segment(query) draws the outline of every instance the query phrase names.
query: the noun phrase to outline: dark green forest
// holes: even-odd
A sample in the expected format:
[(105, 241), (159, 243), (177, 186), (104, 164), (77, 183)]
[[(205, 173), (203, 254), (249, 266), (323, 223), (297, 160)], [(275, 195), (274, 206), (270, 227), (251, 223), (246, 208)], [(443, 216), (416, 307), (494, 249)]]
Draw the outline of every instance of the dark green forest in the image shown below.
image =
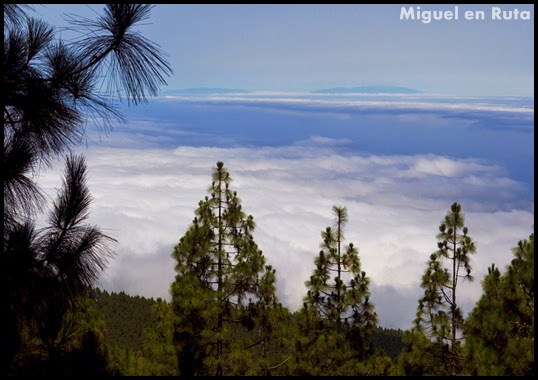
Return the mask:
[[(358, 244), (346, 240), (347, 223), (351, 217), (344, 205), (333, 205), (331, 226), (320, 226), (319, 250), (310, 264), (311, 276), (304, 279), (303, 306), (291, 311), (276, 296), (278, 274), (254, 239), (255, 218), (243, 208), (228, 168), (220, 161), (208, 171), (208, 188), (200, 190), (200, 202), (192, 205), (193, 219), (170, 252), (177, 273), (170, 286), (170, 300), (150, 299), (122, 292), (112, 293), (94, 287), (110, 260), (114, 260), (116, 241), (87, 220), (92, 199), (87, 182), (87, 167), (84, 155), (64, 154), (82, 143), (87, 120), (95, 118), (105, 130), (122, 117), (109, 95), (111, 90), (136, 105), (155, 95), (172, 71), (163, 51), (132, 28), (147, 19), (152, 6), (139, 4), (108, 4), (97, 20), (73, 19), (73, 27), (91, 31), (76, 41), (56, 41), (54, 28), (28, 15), (30, 6), (4, 4), (4, 146), (2, 175), (4, 179), (4, 248), (2, 258), (3, 299), (2, 314), (6, 324), (2, 338), (2, 375), (148, 375), (314, 375), (441, 375), (502, 375), (507, 376), (534, 375), (534, 232), (514, 242), (510, 264), (501, 269), (492, 263), (485, 278), (479, 279), (483, 293), (468, 316), (460, 309), (458, 284), (473, 280), (473, 256), (482, 254), (472, 238), (473, 226), (467, 226), (462, 205), (454, 201), (431, 232), (438, 242), (424, 257), (425, 267), (413, 327), (406, 331), (387, 329), (379, 326), (375, 300), (371, 298), (369, 268), (362, 266)], [(57, 157), (65, 160), (62, 185), (50, 205), (37, 183), (35, 174), (47, 169)], [(36, 226), (39, 216), (46, 216), (45, 226)]]
[[(170, 309), (170, 304), (163, 300), (129, 295), (124, 292), (109, 292), (97, 288), (88, 290), (88, 302), (95, 309), (99, 319), (105, 320), (102, 324), (103, 345), (110, 354), (109, 365), (116, 369), (117, 373), (134, 375), (139, 374), (154, 375), (177, 374), (176, 354), (171, 343), (168, 350), (164, 350), (164, 340), (156, 341), (156, 335), (162, 320), (159, 316), (163, 317), (163, 309)], [(404, 332), (400, 330), (375, 327), (369, 337), (368, 343), (374, 351), (394, 359), (401, 353), (404, 346), (403, 339)], [(291, 324), (298, 324), (297, 314), (289, 314)], [(154, 356), (154, 352), (160, 352), (161, 359)], [(158, 367), (158, 360), (162, 360), (162, 367)], [(169, 367), (165, 368), (166, 363)]]

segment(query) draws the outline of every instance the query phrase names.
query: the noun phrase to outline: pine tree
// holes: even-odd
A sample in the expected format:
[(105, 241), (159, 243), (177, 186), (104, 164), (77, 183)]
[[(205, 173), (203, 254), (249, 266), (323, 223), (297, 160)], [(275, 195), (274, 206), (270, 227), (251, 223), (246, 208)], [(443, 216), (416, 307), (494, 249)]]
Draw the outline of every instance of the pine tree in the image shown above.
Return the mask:
[(126, 95), (129, 103), (137, 104), (146, 100), (146, 95), (156, 95), (159, 84), (165, 84), (164, 76), (171, 74), (171, 68), (158, 47), (132, 29), (148, 17), (151, 6), (140, 4), (109, 4), (97, 20), (72, 17), (73, 28), (84, 32), (69, 43), (55, 39), (54, 28), (42, 21), (28, 16), (31, 7), (4, 3), (4, 48), (3, 72), (4, 126), (4, 149), (2, 159), (4, 190), (4, 249), (2, 259), (3, 287), (6, 293), (2, 307), (7, 333), (2, 336), (1, 374), (17, 373), (16, 355), (25, 355), (24, 347), (35, 334), (43, 340), (51, 358), (57, 354), (63, 318), (79, 297), (105, 268), (114, 241), (100, 231), (98, 227), (85, 224), (91, 199), (86, 182), (86, 165), (83, 157), (71, 155), (66, 158), (66, 173), (64, 183), (52, 208), (47, 226), (38, 230), (35, 221), (37, 215), (45, 209), (45, 198), (35, 180), (37, 174), (63, 153), (83, 141), (87, 121), (91, 119), (108, 129), (113, 119), (123, 119), (114, 106), (118, 94)]
[(77, 309), (78, 299), (97, 278), (111, 256), (110, 245), (113, 240), (101, 232), (99, 228), (86, 223), (91, 198), (86, 181), (86, 165), (82, 156), (69, 156), (67, 160), (64, 182), (49, 214), (49, 227), (37, 232), (34, 224), (29, 221), (12, 229), (4, 243), (4, 284), (9, 285), (6, 289), (4, 310), (10, 325), (9, 337), (3, 348), (8, 351), (12, 360), (21, 348), (28, 344), (31, 339), (23, 336), (23, 331), (35, 333), (39, 337), (46, 348), (49, 360), (48, 370), (51, 374), (62, 369), (58, 362), (58, 358), (64, 346), (68, 343), (66, 319), (72, 309)]
[(464, 351), (465, 355), (465, 373), (473, 375), (534, 376), (534, 234), (531, 234), (529, 240), (519, 241), (517, 246), (513, 250), (514, 258), (503, 275), (493, 263), (482, 283), (483, 293), (464, 325), (465, 339)]
[(244, 213), (237, 192), (230, 190), (231, 177), (222, 162), (217, 162), (212, 175), (213, 180), (209, 190), (210, 195), (200, 201), (192, 224), (176, 246), (172, 255), (176, 262), (177, 277), (171, 287), (173, 310), (176, 316), (174, 337), (178, 353), (179, 370), (182, 375), (222, 375), (232, 373), (236, 367), (234, 361), (245, 361), (243, 369), (251, 365), (249, 357), (253, 347), (263, 345), (267, 338), (265, 334), (258, 335), (262, 339), (254, 342), (251, 337), (235, 343), (233, 335), (241, 325), (252, 331), (255, 327), (255, 316), (277, 305), (274, 283), (276, 279), (274, 269), (266, 265), (265, 257), (255, 242), (252, 233), (256, 227), (253, 217)]
[(423, 330), (413, 328), (404, 332), (403, 340), (404, 346), (403, 350), (397, 357), (391, 370), (390, 374), (396, 376), (446, 376), (447, 372), (446, 368), (443, 363), (443, 359), (442, 346), (432, 341), (430, 337), (425, 334)]
[[(434, 346), (429, 348), (429, 352), (440, 352), (440, 363), (434, 361), (431, 366), (441, 364), (449, 375), (458, 375), (461, 370), (461, 354), (460, 350), (461, 342), (461, 330), (463, 322), (463, 316), (457, 302), (457, 287), (460, 280), (465, 279), (472, 281), (470, 259), (470, 255), (476, 252), (476, 247), (468, 233), (468, 229), (464, 224), (464, 215), (461, 211), (461, 206), (455, 201), (439, 227), (438, 240), (438, 250), (431, 254), (425, 273), (422, 278), (421, 286), (424, 290), (424, 296), (420, 298), (415, 321), (415, 335), (423, 334), (432, 341)], [(448, 268), (443, 266), (443, 260), (447, 260), (449, 264)], [(461, 270), (465, 271), (462, 275)]]
[(158, 298), (152, 309), (155, 321), (148, 326), (144, 331), (144, 342), (141, 349), (141, 353), (146, 361), (146, 368), (145, 375), (154, 376), (174, 376), (178, 375), (176, 355), (175, 349), (173, 343), (173, 321), (172, 310), (170, 304)]
[(314, 261), (316, 267), (310, 279), (305, 282), (308, 291), (304, 301), (304, 320), (314, 327), (304, 326), (303, 331), (310, 337), (302, 343), (304, 350), (309, 346), (319, 352), (308, 354), (310, 358), (310, 367), (316, 370), (322, 369), (322, 374), (328, 374), (334, 371), (339, 374), (353, 374), (355, 364), (350, 364), (352, 359), (360, 359), (365, 356), (367, 348), (367, 334), (376, 326), (377, 316), (373, 309), (374, 305), (370, 302), (369, 279), (361, 268), (358, 250), (352, 243), (345, 245), (345, 228), (348, 221), (347, 208), (334, 205), (332, 209), (335, 219), (334, 226), (326, 228), (321, 234), (323, 241), (320, 245), (321, 251)]
[[(369, 279), (361, 268), (358, 250), (352, 243), (344, 245), (345, 238), (344, 233), (348, 218), (347, 208), (334, 205), (332, 210), (335, 217), (334, 228), (328, 227), (321, 234), (323, 241), (320, 245), (321, 250), (314, 262), (316, 266), (312, 276), (305, 283), (308, 291), (304, 301), (316, 308), (323, 320), (335, 326), (338, 331), (342, 331), (342, 325), (346, 324), (364, 331), (375, 326), (377, 317), (369, 300), (370, 294), (368, 289)], [(345, 283), (346, 277), (349, 278), (349, 283)], [(331, 278), (334, 273), (335, 277)]]

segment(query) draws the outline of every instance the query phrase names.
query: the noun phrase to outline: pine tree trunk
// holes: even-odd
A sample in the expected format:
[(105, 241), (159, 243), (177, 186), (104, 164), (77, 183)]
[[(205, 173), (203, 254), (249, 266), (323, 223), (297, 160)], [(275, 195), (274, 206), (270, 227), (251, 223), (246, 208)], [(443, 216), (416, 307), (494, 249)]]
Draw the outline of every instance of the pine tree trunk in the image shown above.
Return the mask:
[(453, 262), (452, 283), (453, 287), (452, 296), (451, 314), (452, 320), (452, 326), (451, 349), (450, 347), (451, 355), (450, 374), (455, 377), (456, 373), (456, 324), (456, 288), (457, 284), (456, 267), (456, 263), (457, 259), (456, 254), (456, 246), (457, 230), (454, 226), (453, 247)]
[(341, 317), (342, 313), (341, 304), (341, 252), (341, 233), (340, 218), (338, 221), (338, 246), (337, 265), (338, 271), (337, 294), (337, 331), (340, 332), (341, 328)]
[(220, 309), (218, 317), (217, 338), (217, 366), (216, 375), (221, 376), (223, 375), (221, 363), (220, 363), (222, 352), (222, 341), (220, 335), (222, 331), (223, 323), (223, 313), (222, 309), (223, 305), (222, 294), (222, 227), (222, 185), (221, 180), (219, 175), (218, 194), (218, 262), (218, 292), (217, 292), (219, 299)]

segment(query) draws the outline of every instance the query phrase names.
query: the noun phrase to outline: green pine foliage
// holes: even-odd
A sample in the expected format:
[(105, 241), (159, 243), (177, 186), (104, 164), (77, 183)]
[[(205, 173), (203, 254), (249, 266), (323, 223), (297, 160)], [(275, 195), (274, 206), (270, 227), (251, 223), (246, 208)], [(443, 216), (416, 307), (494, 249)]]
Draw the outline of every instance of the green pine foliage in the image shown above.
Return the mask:
[(176, 350), (173, 344), (173, 318), (172, 309), (170, 303), (158, 298), (156, 303), (153, 305), (152, 310), (154, 318), (151, 324), (144, 331), (144, 342), (141, 349), (142, 355), (147, 361), (147, 375), (154, 376), (174, 376), (179, 374), (177, 364)]
[[(252, 358), (261, 350), (260, 356), (264, 357), (264, 350), (273, 328), (272, 311), (277, 305), (274, 285), (276, 278), (274, 269), (267, 265), (264, 255), (255, 242), (252, 233), (256, 227), (253, 217), (244, 213), (237, 192), (230, 190), (232, 179), (221, 161), (213, 169), (210, 195), (199, 202), (193, 222), (174, 249), (172, 255), (175, 260), (177, 276), (171, 287), (172, 305), (175, 316), (175, 327), (174, 338), (177, 349), (179, 370), (182, 375), (211, 375), (263, 373), (267, 367), (257, 367)], [(238, 325), (246, 326), (252, 334), (239, 341), (233, 340), (233, 334)]]
[[(131, 348), (132, 345), (120, 346), (113, 341), (110, 345), (110, 364), (119, 374), (127, 376), (174, 376), (179, 374), (177, 366), (176, 352), (173, 343), (173, 321), (171, 308), (169, 303), (159, 298), (150, 305), (148, 302), (142, 303), (138, 302), (141, 297), (133, 297), (127, 296), (151, 313), (152, 317), (148, 325), (141, 325), (137, 328), (143, 331), (143, 340), (141, 345), (136, 349)], [(128, 321), (131, 316), (125, 315), (124, 320)], [(116, 309), (107, 309), (113, 313), (116, 312)], [(131, 318), (134, 320), (141, 321), (137, 318)]]
[(122, 292), (116, 293), (96, 288), (90, 291), (88, 300), (101, 317), (97, 319), (102, 327), (99, 337), (106, 348), (108, 365), (112, 374), (132, 376), (142, 375), (147, 376), (172, 376), (178, 374), (176, 352), (173, 343), (173, 323), (171, 307), (169, 303), (159, 298), (155, 300), (139, 296), (132, 296)]
[(482, 283), (483, 294), (475, 306), (464, 326), (466, 339), (464, 348), (466, 373), (473, 375), (534, 376), (535, 372), (534, 365), (534, 234), (531, 234), (529, 240), (519, 241), (517, 246), (513, 250), (514, 258), (503, 275), (493, 263)]
[(404, 331), (400, 329), (393, 329), (377, 326), (371, 330), (368, 336), (367, 344), (372, 347), (375, 351), (384, 353), (392, 359), (396, 358), (404, 348), (404, 340), (403, 342)]
[(369, 279), (361, 268), (358, 250), (352, 243), (344, 245), (345, 235), (345, 229), (348, 219), (347, 208), (339, 206), (333, 206), (332, 210), (335, 217), (334, 228), (328, 227), (321, 234), (323, 240), (320, 246), (321, 250), (314, 262), (316, 266), (312, 275), (309, 280), (304, 283), (308, 290), (304, 300), (309, 306), (314, 308), (326, 325), (334, 327), (339, 331), (345, 326), (350, 326), (363, 334), (374, 327), (377, 321), (377, 316), (373, 310), (374, 305), (370, 302), (369, 283)]
[[(347, 208), (334, 205), (332, 210), (335, 217), (334, 226), (326, 228), (321, 234), (322, 239), (320, 255), (314, 260), (315, 268), (311, 277), (305, 284), (308, 290), (304, 300), (303, 310), (299, 314), (299, 336), (296, 343), (296, 369), (298, 374), (319, 375), (342, 375), (373, 374), (374, 365), (360, 365), (359, 361), (365, 361), (373, 354), (367, 343), (367, 337), (377, 323), (377, 316), (373, 309), (374, 305), (370, 302), (369, 279), (361, 268), (358, 250), (352, 243), (344, 245), (345, 229), (348, 219)], [(386, 366), (377, 363), (378, 374), (382, 374), (384, 368), (390, 364), (390, 358), (387, 357)]]
[(394, 361), (394, 365), (390, 369), (389, 375), (400, 376), (446, 376), (446, 370), (442, 358), (443, 354), (441, 345), (432, 341), (423, 331), (413, 328), (404, 332), (403, 340), (404, 346), (401, 352)]
[(107, 328), (104, 316), (97, 308), (94, 301), (86, 294), (78, 297), (54, 324), (55, 328), (49, 327), (52, 322), (41, 324), (24, 324), (22, 331), (22, 339), (24, 343), (14, 359), (14, 364), (10, 368), (9, 375), (35, 376), (49, 375), (53, 374), (59, 376), (107, 376), (120, 374), (109, 363), (109, 350), (104, 341), (107, 332)]
[(123, 348), (128, 347), (133, 350), (140, 349), (144, 341), (144, 331), (148, 326), (154, 322), (156, 317), (152, 311), (152, 307), (156, 303), (155, 299), (138, 296), (131, 296), (122, 291), (118, 293), (103, 291), (99, 289), (94, 289), (90, 296), (95, 300), (97, 307), (104, 315), (108, 329), (108, 333), (105, 339), (106, 344), (113, 344)]
[[(416, 343), (423, 345), (423, 349), (431, 354), (432, 360), (428, 365), (420, 364), (422, 366), (434, 368), (441, 366), (434, 372), (446, 370), (447, 375), (458, 375), (461, 371), (461, 332), (464, 318), (457, 302), (457, 286), (460, 280), (473, 280), (471, 274), (470, 255), (476, 253), (476, 245), (468, 234), (468, 229), (465, 225), (464, 215), (459, 204), (454, 202), (439, 227), (438, 240), (438, 250), (431, 254), (427, 264), (427, 268), (422, 278), (421, 286), (424, 290), (424, 296), (420, 298), (414, 325), (415, 332), (411, 335)], [(432, 346), (424, 342), (424, 337), (432, 342)], [(423, 363), (426, 357), (416, 359)], [(443, 266), (444, 261), (448, 261), (448, 266)]]

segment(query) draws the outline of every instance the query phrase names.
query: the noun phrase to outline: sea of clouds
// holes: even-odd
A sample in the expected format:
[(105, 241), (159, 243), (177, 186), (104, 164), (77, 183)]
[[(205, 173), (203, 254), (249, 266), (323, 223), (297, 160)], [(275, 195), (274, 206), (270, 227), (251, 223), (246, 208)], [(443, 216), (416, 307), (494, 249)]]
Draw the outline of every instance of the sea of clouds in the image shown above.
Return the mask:
[[(362, 267), (370, 278), (372, 297), (382, 327), (410, 328), (421, 292), (420, 280), (430, 253), (435, 250), (439, 224), (454, 201), (461, 203), (470, 235), (477, 243), (478, 250), (471, 261), (476, 282), (461, 285), (458, 296), (467, 313), (481, 294), (480, 282), (493, 262), (502, 269), (512, 259), (511, 248), (533, 231), (534, 199), (532, 187), (525, 181), (515, 179), (504, 161), (496, 157), (476, 156), (459, 151), (454, 156), (441, 151), (416, 148), (416, 153), (390, 153), (391, 148), (375, 151), (362, 150), (355, 134), (323, 132), (321, 127), (309, 130), (307, 125), (298, 126), (302, 132), (274, 127), (280, 134), (275, 141), (269, 130), (250, 135), (248, 141), (231, 125), (231, 121), (213, 116), (213, 124), (204, 119), (212, 109), (207, 105), (221, 100), (207, 99), (189, 99), (191, 110), (171, 116), (171, 111), (159, 119), (150, 104), (140, 112), (126, 111), (127, 123), (114, 129), (110, 135), (91, 135), (88, 145), (79, 149), (87, 158), (90, 190), (94, 199), (89, 221), (117, 240), (116, 254), (98, 284), (109, 290), (169, 299), (168, 289), (174, 278), (174, 262), (170, 255), (175, 245), (191, 223), (199, 200), (203, 199), (211, 182), (211, 168), (222, 160), (233, 178), (231, 186), (242, 200), (245, 213), (253, 215), (257, 225), (254, 237), (271, 265), (277, 269), (278, 297), (291, 310), (299, 309), (306, 291), (304, 283), (312, 273), (314, 257), (318, 254), (322, 231), (333, 222), (332, 205), (346, 206), (349, 213), (346, 240), (358, 246)], [(529, 105), (481, 104), (471, 112), (485, 113), (482, 119), (502, 120), (516, 113), (523, 114), (522, 128), (528, 128)], [(58, 160), (53, 169), (40, 173), (39, 182), (51, 200), (61, 183), (62, 162)], [(442, 107), (434, 108), (431, 104), (419, 115), (415, 103), (413, 112), (391, 112), (394, 122), (422, 116), (422, 123), (431, 116), (431, 110), (452, 112)], [(236, 115), (241, 126), (241, 109), (251, 110), (252, 99), (241, 101), (229, 96), (219, 107), (234, 107), (227, 115)], [(350, 110), (332, 106), (323, 104), (326, 120), (345, 120)], [(268, 99), (257, 112), (259, 117), (275, 112), (275, 104)], [(293, 122), (302, 116), (306, 123), (313, 116), (302, 106), (294, 109)], [(533, 130), (510, 132), (514, 134), (533, 136)], [(163, 104), (186, 101), (168, 98), (160, 100)], [(454, 114), (442, 116), (443, 123), (449, 123)], [(288, 104), (276, 112), (291, 111)], [(196, 124), (197, 113), (204, 122)], [(363, 105), (369, 110), (380, 105)], [(437, 123), (431, 128), (445, 128)], [(303, 101), (313, 107), (302, 94)], [(103, 143), (93, 144), (99, 137)]]

